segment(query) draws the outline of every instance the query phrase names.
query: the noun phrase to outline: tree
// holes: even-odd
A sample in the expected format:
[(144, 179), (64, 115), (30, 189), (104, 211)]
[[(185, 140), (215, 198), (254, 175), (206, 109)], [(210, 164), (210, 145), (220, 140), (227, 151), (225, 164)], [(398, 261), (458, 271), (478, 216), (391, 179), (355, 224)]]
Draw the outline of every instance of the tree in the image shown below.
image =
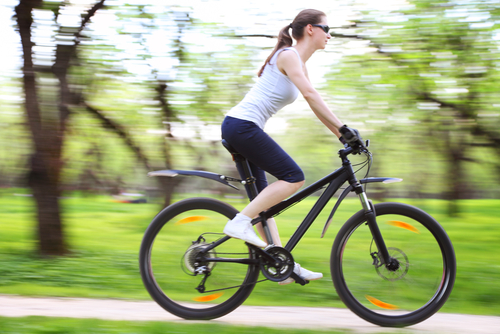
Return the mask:
[[(41, 255), (61, 255), (67, 252), (59, 202), (61, 172), (64, 165), (62, 158), (62, 152), (65, 135), (70, 114), (69, 106), (78, 102), (78, 95), (73, 94), (70, 90), (67, 76), (71, 61), (75, 58), (76, 50), (81, 34), (85, 27), (97, 10), (103, 7), (104, 0), (97, 3), (84, 14), (78, 28), (74, 30), (59, 26), (59, 35), (73, 36), (72, 44), (61, 43), (57, 44), (54, 63), (50, 66), (35, 66), (33, 60), (33, 51), (32, 28), (33, 20), (32, 13), (35, 8), (41, 8), (45, 5), (54, 11), (56, 19), (61, 5), (49, 2), (45, 4), (40, 0), (21, 0), (15, 11), (22, 45), (24, 62), (23, 67), (23, 82), (27, 123), (33, 139), (33, 153), (30, 160), (30, 170), (28, 181), (33, 193), (37, 205), (39, 250)], [(39, 93), (41, 88), (37, 86), (37, 75), (53, 75), (58, 81), (57, 94), (46, 93), (42, 98)], [(41, 104), (42, 99), (46, 100), (43, 108)]]

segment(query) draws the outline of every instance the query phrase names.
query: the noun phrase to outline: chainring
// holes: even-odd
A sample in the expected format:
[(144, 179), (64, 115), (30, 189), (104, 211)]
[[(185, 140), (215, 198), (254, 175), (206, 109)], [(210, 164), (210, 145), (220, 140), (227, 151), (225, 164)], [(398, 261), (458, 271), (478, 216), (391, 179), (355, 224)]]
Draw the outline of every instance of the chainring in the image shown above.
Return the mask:
[(274, 246), (265, 250), (267, 253), (276, 259), (276, 261), (269, 261), (263, 258), (260, 264), (261, 271), (266, 278), (272, 281), (277, 282), (282, 281), (286, 279), (292, 274), (294, 266), (294, 262), (293, 257), (290, 252), (285, 249), (281, 247)]

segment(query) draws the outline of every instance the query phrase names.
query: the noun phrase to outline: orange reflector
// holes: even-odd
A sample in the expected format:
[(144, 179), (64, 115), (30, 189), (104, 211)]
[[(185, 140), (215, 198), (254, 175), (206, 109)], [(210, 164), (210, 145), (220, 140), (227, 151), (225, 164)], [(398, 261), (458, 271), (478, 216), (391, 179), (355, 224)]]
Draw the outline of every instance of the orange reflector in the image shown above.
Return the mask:
[(194, 301), (201, 302), (207, 302), (212, 301), (222, 296), (223, 294), (223, 292), (219, 292), (219, 293), (212, 294), (210, 295), (193, 298)]
[(370, 302), (374, 305), (381, 308), (391, 310), (395, 310), (399, 308), (398, 306), (383, 302), (375, 298), (368, 295), (365, 295), (365, 296), (369, 302)]
[(204, 216), (189, 216), (191, 217), (184, 218), (176, 222), (175, 225), (180, 225), (189, 223), (193, 222), (200, 221), (208, 219), (208, 217)]
[(418, 229), (411, 225), (407, 223), (400, 221), (388, 221), (388, 225), (389, 224), (393, 226), (403, 228), (415, 233), (420, 234)]

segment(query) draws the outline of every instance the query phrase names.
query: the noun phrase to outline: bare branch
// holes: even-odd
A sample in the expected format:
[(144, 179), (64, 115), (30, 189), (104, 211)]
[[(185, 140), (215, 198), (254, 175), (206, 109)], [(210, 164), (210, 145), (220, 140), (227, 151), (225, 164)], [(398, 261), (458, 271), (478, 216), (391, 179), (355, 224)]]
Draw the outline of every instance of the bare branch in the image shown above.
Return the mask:
[(119, 137), (123, 139), (125, 143), (134, 153), (138, 159), (138, 160), (142, 162), (148, 171), (152, 170), (151, 169), (147, 157), (143, 154), (141, 149), (133, 140), (128, 134), (122, 126), (108, 118), (100, 111), (84, 102), (81, 103), (84, 107), (101, 121), (105, 128), (109, 129), (116, 133)]
[(104, 7), (104, 1), (106, 0), (101, 0), (101, 1), (97, 3), (88, 11), (86, 16), (83, 19), (79, 29), (77, 33), (77, 37), (80, 37), (80, 34), (83, 30), (88, 22), (90, 21), (91, 17), (93, 17), (97, 10), (98, 10)]

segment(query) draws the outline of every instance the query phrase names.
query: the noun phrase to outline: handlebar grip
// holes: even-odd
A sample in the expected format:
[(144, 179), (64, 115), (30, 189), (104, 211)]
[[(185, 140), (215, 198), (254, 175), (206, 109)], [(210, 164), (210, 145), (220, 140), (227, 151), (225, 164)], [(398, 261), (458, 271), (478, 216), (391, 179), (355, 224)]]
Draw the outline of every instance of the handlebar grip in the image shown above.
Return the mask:
[(349, 141), (355, 140), (356, 135), (350, 132), (347, 132), (343, 135), (346, 140)]
[(347, 142), (353, 142), (359, 139), (359, 135), (357, 131), (357, 130), (350, 128), (345, 125), (339, 129), (339, 131)]
[(341, 133), (344, 140), (347, 144), (347, 145), (353, 149), (355, 153), (359, 153), (365, 149), (366, 149), (365, 143), (363, 141), (358, 131), (358, 130), (351, 128), (346, 125), (343, 125), (339, 130), (340, 134)]

